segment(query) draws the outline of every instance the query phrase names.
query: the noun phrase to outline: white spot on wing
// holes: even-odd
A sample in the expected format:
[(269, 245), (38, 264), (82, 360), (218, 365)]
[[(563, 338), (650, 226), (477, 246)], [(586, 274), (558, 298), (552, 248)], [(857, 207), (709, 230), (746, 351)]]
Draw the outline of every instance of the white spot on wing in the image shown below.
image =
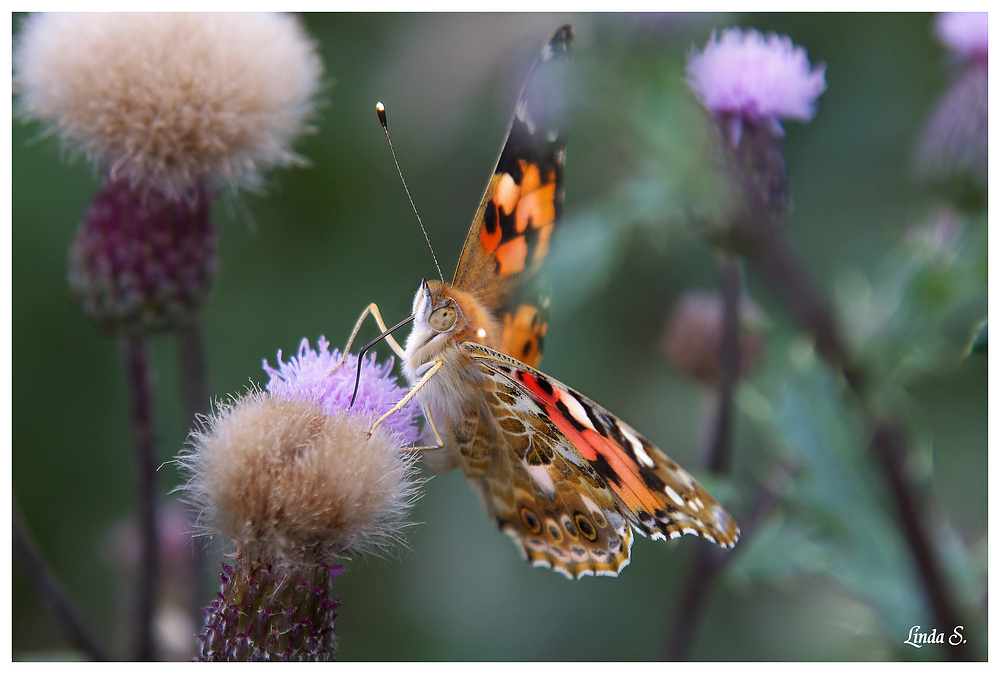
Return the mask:
[(581, 495), (581, 499), (590, 511), (598, 513), (602, 512), (601, 508), (598, 507), (596, 503), (586, 496)]
[(555, 487), (554, 482), (544, 466), (530, 465), (523, 461), (522, 462), (532, 479), (534, 483), (538, 485), (550, 497), (555, 494)]
[(524, 123), (527, 127), (529, 134), (534, 135), (536, 131), (536, 126), (530, 115), (526, 100), (522, 99), (518, 103), (516, 114), (517, 119)]
[(486, 334), (486, 330), (482, 328), (478, 329), (476, 334), (480, 339), (485, 338)]
[(673, 475), (689, 489), (693, 489), (694, 482), (693, 478), (685, 471), (678, 467), (676, 470), (672, 471)]
[(677, 493), (673, 488), (667, 485), (664, 490), (668, 497), (675, 502), (678, 506), (683, 507), (685, 506), (685, 502)]
[(655, 468), (655, 463), (645, 450), (640, 440), (623, 425), (619, 425), (619, 429), (628, 440), (633, 448), (635, 454), (639, 461), (648, 467)]
[(726, 511), (719, 504), (715, 504), (712, 509), (712, 520), (715, 525), (720, 531), (727, 532), (731, 521), (730, 517)]
[(577, 422), (593, 431), (596, 431), (583, 407), (572, 394), (559, 389), (558, 394), (559, 399), (565, 404), (570, 413)]

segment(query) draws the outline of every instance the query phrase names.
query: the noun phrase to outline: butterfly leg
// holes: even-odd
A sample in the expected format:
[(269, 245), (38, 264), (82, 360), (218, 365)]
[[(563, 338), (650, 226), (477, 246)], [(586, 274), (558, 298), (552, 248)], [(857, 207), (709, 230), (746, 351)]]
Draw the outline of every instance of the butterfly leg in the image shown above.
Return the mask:
[(444, 449), (444, 443), (437, 428), (430, 410), (426, 406), (422, 406), (422, 411), (425, 418), (428, 422), (435, 438), (436, 444), (435, 446), (418, 447), (413, 449), (426, 450)]
[[(443, 364), (443, 360), (439, 358), (423, 365), (418, 370), (418, 372), (423, 371), (423, 375), (401, 400), (396, 403), (391, 409), (374, 422), (369, 431), (369, 436), (386, 419), (393, 414), (401, 410), (432, 377), (439, 371)], [(437, 442), (444, 446), (437, 431), (432, 422)]]
[[(380, 314), (380, 311), (375, 303), (370, 303), (362, 313), (357, 322), (352, 332), (342, 353), (341, 360), (329, 371), (328, 376), (333, 373), (343, 365), (352, 346), (366, 318), (371, 314), (375, 319), (380, 329), (384, 332), (388, 329)], [(405, 351), (391, 335), (387, 335), (386, 340), (395, 353), (402, 359), (405, 358)]]

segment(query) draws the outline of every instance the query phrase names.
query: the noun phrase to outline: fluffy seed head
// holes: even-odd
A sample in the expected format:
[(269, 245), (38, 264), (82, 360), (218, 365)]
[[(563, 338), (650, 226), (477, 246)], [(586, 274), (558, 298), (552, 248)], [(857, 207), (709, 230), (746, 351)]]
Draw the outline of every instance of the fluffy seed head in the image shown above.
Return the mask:
[(242, 558), (286, 566), (328, 563), (347, 553), (385, 550), (402, 541), (406, 515), (418, 496), (414, 464), (415, 454), (404, 449), (402, 444), (417, 438), (413, 412), (399, 412), (367, 436), (375, 415), (384, 413), (405, 394), (387, 374), (392, 365), (365, 368), (362, 383), (368, 399), (349, 411), (339, 392), (349, 379), (352, 389), (355, 369), (347, 364), (322, 381), (336, 352), (328, 353), (325, 341), (320, 341), (321, 355), (303, 344), (299, 357), (280, 365), (282, 370), (270, 370), (272, 380), (266, 391), (256, 391), (220, 408), (189, 436), (189, 451), (179, 459), (191, 476), (185, 488), (189, 500), (202, 509), (202, 525), (235, 541)]
[(703, 51), (693, 50), (688, 56), (687, 81), (697, 97), (712, 115), (729, 120), (734, 141), (738, 142), (739, 127), (745, 122), (766, 125), (776, 137), (784, 135), (778, 119), (809, 120), (815, 115), (817, 97), (825, 90), (825, 64), (811, 68), (804, 48), (795, 46), (789, 37), (772, 34), (765, 36), (755, 30), (744, 31), (728, 27), (718, 38), (714, 31)]
[(203, 178), (225, 187), (257, 187), (266, 168), (302, 162), (291, 150), (291, 142), (306, 129), (323, 68), (314, 45), (293, 16), (275, 14), (184, 13), (32, 14), (23, 23), (13, 51), (16, 109), (24, 119), (40, 121), (71, 154), (82, 154), (113, 178), (157, 189), (172, 198), (184, 195), (190, 185)]

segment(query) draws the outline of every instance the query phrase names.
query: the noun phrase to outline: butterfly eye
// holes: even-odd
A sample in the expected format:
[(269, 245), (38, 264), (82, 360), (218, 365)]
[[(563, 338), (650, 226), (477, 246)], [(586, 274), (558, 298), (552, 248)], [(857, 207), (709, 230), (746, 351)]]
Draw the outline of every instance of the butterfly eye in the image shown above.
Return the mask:
[(457, 316), (455, 309), (449, 305), (437, 309), (432, 312), (429, 319), (429, 323), (432, 328), (439, 332), (443, 332), (449, 330), (455, 325)]

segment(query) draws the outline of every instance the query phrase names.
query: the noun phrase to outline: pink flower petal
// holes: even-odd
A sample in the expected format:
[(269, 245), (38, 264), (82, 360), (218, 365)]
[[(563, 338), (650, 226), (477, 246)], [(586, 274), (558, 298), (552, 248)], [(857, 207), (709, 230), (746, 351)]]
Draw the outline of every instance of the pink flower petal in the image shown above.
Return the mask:
[(757, 30), (724, 29), (720, 39), (713, 33), (703, 51), (694, 50), (688, 57), (687, 81), (700, 101), (714, 115), (730, 116), (765, 125), (781, 135), (780, 118), (807, 121), (815, 114), (817, 97), (826, 89), (824, 64), (811, 68), (804, 48), (794, 46), (790, 38), (771, 33), (765, 37)]

